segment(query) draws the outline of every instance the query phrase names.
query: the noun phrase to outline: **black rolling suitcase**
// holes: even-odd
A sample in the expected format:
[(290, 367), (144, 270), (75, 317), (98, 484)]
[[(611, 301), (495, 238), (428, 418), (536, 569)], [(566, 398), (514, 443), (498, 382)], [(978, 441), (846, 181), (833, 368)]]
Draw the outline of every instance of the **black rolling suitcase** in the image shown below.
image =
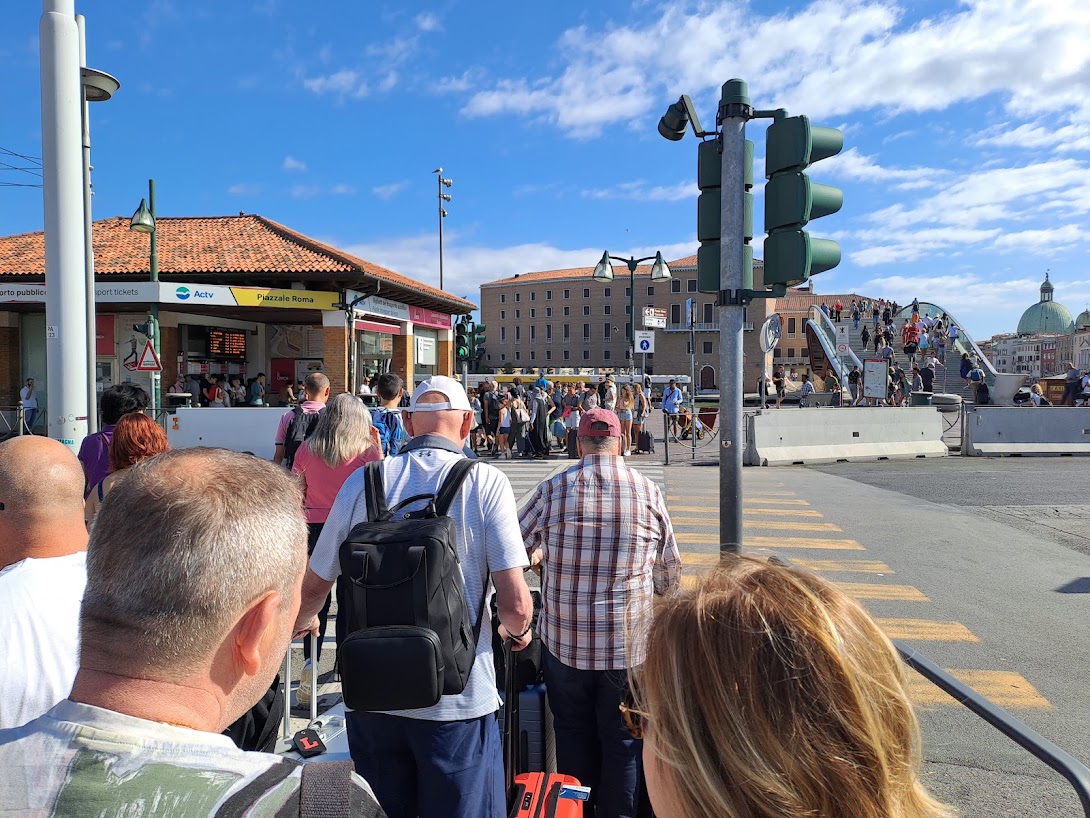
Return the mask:
[(577, 429), (569, 429), (567, 432), (567, 455), (569, 458), (578, 459), (580, 455), (579, 454), (577, 442)]
[(641, 430), (638, 436), (637, 447), (638, 451), (651, 454), (655, 453), (654, 438), (650, 432), (646, 430)]

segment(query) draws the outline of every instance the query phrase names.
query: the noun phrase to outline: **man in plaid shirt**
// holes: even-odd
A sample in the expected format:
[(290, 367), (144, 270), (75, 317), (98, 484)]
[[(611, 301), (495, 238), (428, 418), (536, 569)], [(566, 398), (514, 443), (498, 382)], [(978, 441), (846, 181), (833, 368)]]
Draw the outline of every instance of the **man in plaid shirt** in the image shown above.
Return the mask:
[(628, 686), (627, 668), (642, 665), (645, 647), (640, 635), (647, 631), (652, 614), (652, 597), (676, 591), (681, 581), (681, 561), (663, 496), (655, 484), (625, 464), (621, 454), (621, 428), (616, 414), (605, 409), (592, 409), (582, 414), (577, 431), (581, 462), (542, 484), (520, 514), (520, 528), (533, 563), (542, 565), (543, 602), (539, 626), (546, 686), (555, 725), (558, 769), (591, 787), (592, 815), (602, 818), (635, 816), (642, 746), (626, 729), (619, 708)]

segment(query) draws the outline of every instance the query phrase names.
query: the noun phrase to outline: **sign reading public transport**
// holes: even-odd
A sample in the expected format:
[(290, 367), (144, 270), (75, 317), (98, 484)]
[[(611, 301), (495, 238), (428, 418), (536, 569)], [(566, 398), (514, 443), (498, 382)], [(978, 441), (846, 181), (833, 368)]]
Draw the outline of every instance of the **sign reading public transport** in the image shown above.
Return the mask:
[[(183, 284), (164, 282), (136, 282), (125, 284), (95, 284), (96, 301), (102, 303), (147, 303), (226, 306), (335, 310), (341, 299), (339, 292), (211, 285)], [(0, 303), (44, 303), (46, 291), (44, 284), (17, 284), (13, 285), (0, 285)]]

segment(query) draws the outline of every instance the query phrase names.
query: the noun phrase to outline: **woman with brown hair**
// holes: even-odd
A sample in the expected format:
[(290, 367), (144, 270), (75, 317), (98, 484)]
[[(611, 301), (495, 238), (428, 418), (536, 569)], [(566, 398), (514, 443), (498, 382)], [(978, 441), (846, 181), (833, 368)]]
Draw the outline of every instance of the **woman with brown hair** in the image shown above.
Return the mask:
[(636, 682), (637, 696), (633, 706), (621, 705), (627, 721), (645, 740), (643, 754), (648, 793), (658, 818), (804, 818), (948, 818), (956, 813), (930, 797), (919, 780), (921, 750), (918, 724), (905, 689), (902, 664), (892, 644), (862, 607), (829, 583), (809, 573), (748, 558), (737, 558), (683, 593), (661, 600), (648, 636), (647, 657)]
[(89, 529), (104, 498), (128, 468), (145, 459), (169, 450), (170, 446), (165, 431), (152, 418), (139, 412), (124, 414), (115, 424), (108, 448), (109, 473), (91, 489), (85, 502), (85, 521)]

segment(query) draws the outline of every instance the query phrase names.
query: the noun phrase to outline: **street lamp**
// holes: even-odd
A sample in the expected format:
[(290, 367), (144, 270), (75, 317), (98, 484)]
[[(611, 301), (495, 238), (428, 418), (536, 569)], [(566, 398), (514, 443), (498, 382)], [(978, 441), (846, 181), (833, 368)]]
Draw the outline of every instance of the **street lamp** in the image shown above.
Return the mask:
[(444, 187), (449, 189), (452, 185), (452, 179), (442, 177), (443, 168), (441, 166), (432, 172), (437, 175), (438, 197), (439, 203), (438, 208), (439, 230), (439, 289), (443, 290), (443, 220), (449, 215), (444, 207), (444, 203), (450, 202), (452, 198), (451, 194), (442, 192)]
[[(152, 178), (149, 182), (149, 194), (147, 200), (142, 199), (138, 208), (131, 219), (129, 227), (131, 231), (150, 235), (150, 257), (149, 264), (151, 281), (157, 283), (159, 279), (157, 241), (157, 229), (155, 213), (155, 183)], [(149, 318), (149, 329), (153, 346), (157, 360), (162, 361), (160, 353), (159, 308), (157, 287), (153, 289)], [(151, 371), (151, 382), (150, 406), (153, 418), (158, 422), (158, 409), (160, 402), (160, 371)]]
[(606, 250), (594, 270), (591, 278), (600, 283), (609, 283), (614, 279), (613, 268), (609, 260), (616, 260), (626, 265), (630, 275), (629, 297), (630, 295), (629, 326), (630, 371), (634, 378), (635, 372), (635, 313), (634, 309), (635, 295), (635, 271), (640, 263), (653, 260), (650, 278), (652, 283), (670, 280), (672, 276), (669, 266), (663, 259), (661, 252), (656, 252), (655, 256), (651, 256), (638, 259), (631, 257), (627, 259), (610, 255)]
[(88, 433), (94, 433), (98, 428), (97, 402), (97, 320), (92, 226), (90, 142), (88, 103), (108, 101), (121, 85), (114, 77), (104, 72), (86, 66), (86, 54), (85, 19), (83, 15), (75, 15), (79, 41), (81, 92), (81, 120), (84, 221), (84, 251), (87, 351), (87, 415)]

